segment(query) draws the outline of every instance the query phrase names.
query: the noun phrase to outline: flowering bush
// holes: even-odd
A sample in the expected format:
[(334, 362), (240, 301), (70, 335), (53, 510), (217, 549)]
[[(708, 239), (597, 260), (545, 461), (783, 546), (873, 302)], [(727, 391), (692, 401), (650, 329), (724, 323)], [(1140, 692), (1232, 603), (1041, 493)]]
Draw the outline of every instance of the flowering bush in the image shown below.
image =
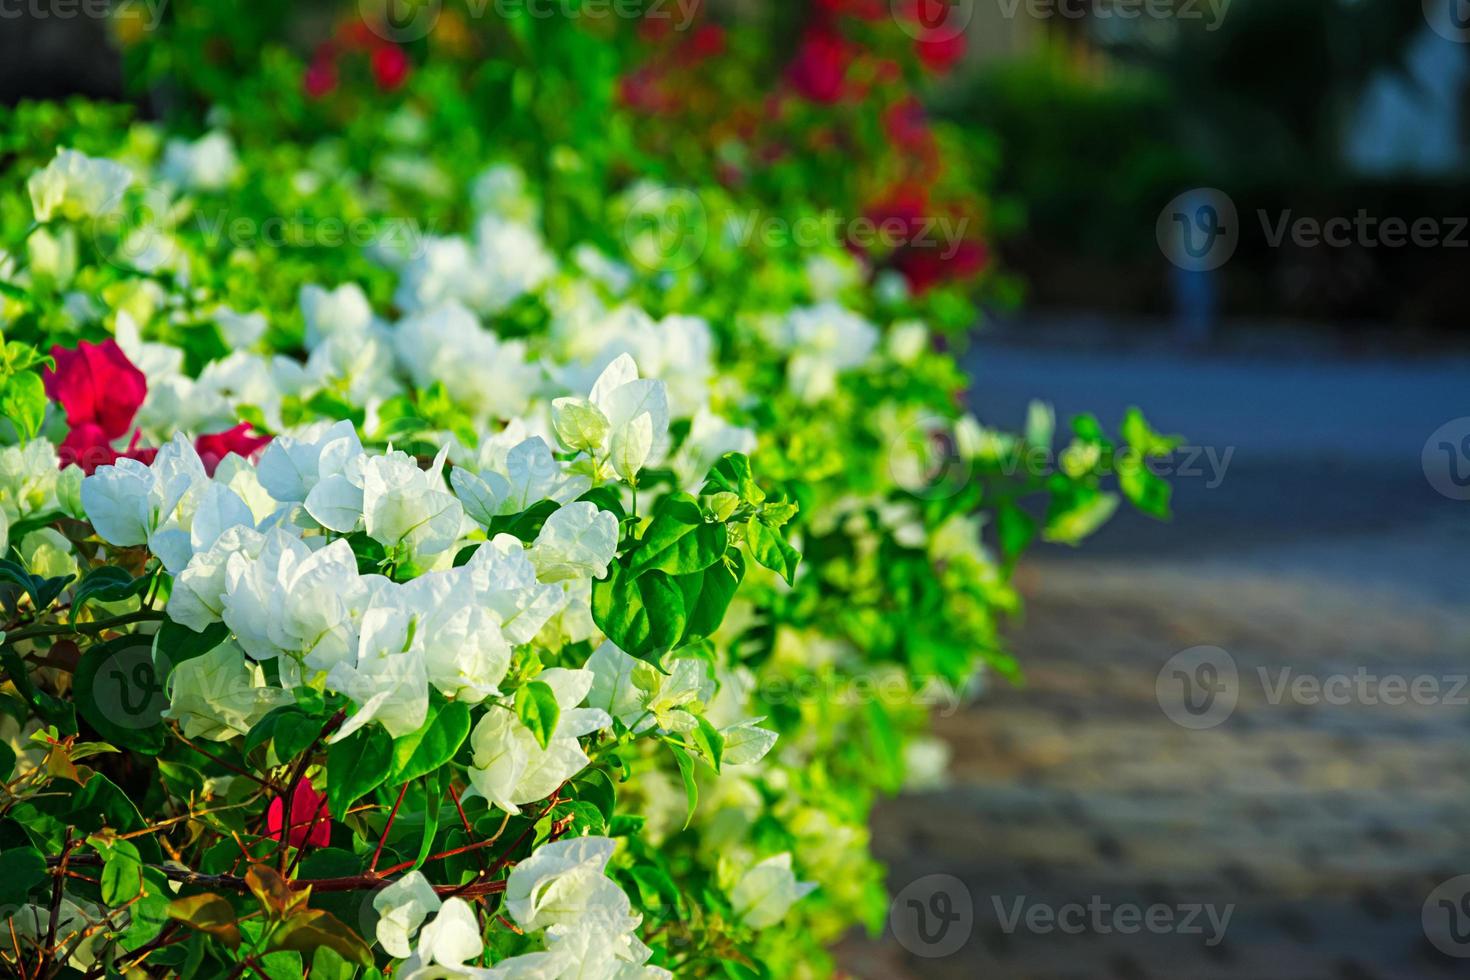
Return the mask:
[[(1075, 543), (1110, 516), (1121, 497), (1164, 514), (1168, 487), (1120, 459), (1167, 453), (1172, 444), (1132, 414), (1119, 447), (1083, 416), (1052, 467), (1055, 420), (1038, 405), (1023, 436), (990, 431), (962, 410), (963, 375), (921, 319), (929, 300), (869, 284), (843, 246), (750, 248), (727, 232), (747, 205), (730, 190), (643, 181), (579, 190), (573, 177), (597, 157), (467, 128), (469, 95), (415, 70), (385, 105), (361, 104), (346, 130), (287, 140), (241, 105), (214, 110), (211, 129), (182, 135), (101, 105), (28, 105), (0, 116), (10, 169), (0, 180), (0, 394), (4, 697), (0, 853), (12, 873), (0, 881), (0, 958), (21, 975), (127, 973), (450, 977), (821, 974), (827, 945), (858, 920), (877, 929), (887, 905), (866, 822), (877, 795), (942, 779), (944, 751), (922, 735), (931, 705), (968, 698), (984, 669), (1015, 672), (997, 637), (998, 619), (1017, 606), (1007, 573), (1032, 537)], [(241, 87), (300, 86), (298, 75), (266, 71)], [(670, 213), (703, 219), (670, 229)]]

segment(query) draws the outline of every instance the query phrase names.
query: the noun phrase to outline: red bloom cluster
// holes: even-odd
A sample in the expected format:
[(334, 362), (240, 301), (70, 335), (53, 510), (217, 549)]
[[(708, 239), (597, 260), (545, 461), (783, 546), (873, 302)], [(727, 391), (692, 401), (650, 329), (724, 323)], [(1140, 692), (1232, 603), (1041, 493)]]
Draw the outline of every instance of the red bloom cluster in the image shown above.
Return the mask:
[[(805, 157), (813, 176), (811, 203), (909, 229), (900, 248), (865, 255), (872, 265), (898, 270), (917, 293), (941, 284), (975, 279), (986, 269), (988, 254), (982, 238), (933, 242), (932, 229), (939, 224), (954, 233), (981, 235), (980, 202), (946, 161), (931, 121), (914, 92), (925, 74), (949, 72), (964, 54), (966, 37), (953, 18), (963, 15), (947, 0), (809, 0), (794, 55), (773, 74), (764, 62), (739, 62), (761, 44), (730, 44), (725, 28), (707, 22), (681, 33), (672, 31), (667, 18), (644, 20), (640, 34), (650, 46), (650, 57), (621, 80), (622, 101), (645, 116), (653, 146), (693, 138), (708, 149), (715, 179), (731, 184), (759, 180), (759, 168), (791, 164)], [(852, 170), (852, 179), (827, 182), (819, 176), (835, 165)], [(748, 164), (736, 165), (722, 147), (743, 144)], [(858, 198), (832, 200), (828, 192), (845, 190)]]
[[(316, 791), (307, 780), (302, 779), (296, 785), (291, 797), (290, 827), (286, 836), (290, 846), (300, 848), (304, 845), (327, 846), (330, 841), (330, 814), (326, 795)], [(286, 817), (284, 796), (277, 796), (270, 803), (267, 814), (267, 831), (269, 836), (276, 840), (281, 839)]]
[(406, 53), (400, 46), (380, 36), (361, 20), (354, 18), (343, 23), (335, 37), (318, 45), (304, 75), (303, 84), (308, 95), (315, 100), (325, 97), (338, 87), (343, 61), (365, 58), (377, 87), (384, 92), (396, 90), (405, 82), (411, 71), (411, 65)]
[[(42, 372), (47, 396), (62, 406), (71, 430), (59, 448), (62, 469), (74, 464), (90, 475), (98, 466), (115, 464), (122, 457), (150, 463), (158, 450), (138, 445), (141, 433), (132, 426), (147, 393), (147, 380), (112, 338), (99, 343), (81, 342), (74, 351), (56, 345), (51, 351), (56, 367)], [(195, 444), (210, 475), (230, 451), (247, 457), (269, 444), (270, 436), (252, 435), (249, 423), (242, 423), (226, 431), (198, 437)], [(119, 451), (113, 446), (131, 430), (132, 435), (125, 449)]]

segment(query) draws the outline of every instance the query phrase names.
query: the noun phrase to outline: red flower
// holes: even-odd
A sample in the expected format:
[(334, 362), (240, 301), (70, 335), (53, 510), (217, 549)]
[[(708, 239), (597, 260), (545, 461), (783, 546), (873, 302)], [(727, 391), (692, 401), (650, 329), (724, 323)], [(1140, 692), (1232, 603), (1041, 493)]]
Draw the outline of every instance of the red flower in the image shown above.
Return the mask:
[(936, 39), (921, 39), (916, 44), (917, 54), (926, 67), (935, 72), (942, 74), (947, 72), (965, 55), (967, 40), (964, 33), (959, 33), (952, 36)]
[[(289, 845), (299, 848), (306, 844), (317, 846), (328, 846), (330, 839), (330, 815), (325, 794), (318, 794), (306, 779), (297, 783), (291, 799), (290, 828), (288, 834)], [(276, 840), (280, 840), (285, 818), (285, 802), (283, 797), (277, 796), (270, 804), (267, 815), (267, 833)]]
[(57, 368), (43, 372), (43, 381), (47, 395), (62, 406), (73, 430), (88, 425), (95, 426), (104, 442), (119, 438), (127, 432), (147, 393), (147, 382), (141, 371), (132, 364), (114, 340), (109, 339), (97, 345), (83, 341), (74, 352), (56, 345), (51, 352)]
[(195, 446), (203, 462), (207, 473), (212, 476), (221, 460), (231, 452), (248, 459), (271, 442), (271, 435), (250, 435), (251, 424), (243, 422), (223, 432), (199, 436), (195, 441)]
[(894, 265), (904, 276), (914, 293), (921, 294), (944, 282), (968, 279), (978, 274), (985, 267), (988, 256), (983, 244), (973, 241), (965, 241), (954, 245), (940, 241), (929, 247), (912, 246), (904, 249), (895, 256)]
[(311, 98), (321, 98), (328, 94), (336, 88), (338, 80), (337, 68), (334, 62), (328, 58), (318, 57), (306, 70), (304, 78), (304, 86), (307, 93)]
[(809, 32), (800, 44), (797, 55), (788, 72), (792, 84), (799, 93), (812, 101), (831, 104), (841, 100), (846, 90), (846, 77), (852, 58), (848, 45), (840, 36), (828, 30), (818, 29)]
[(409, 75), (410, 62), (403, 50), (395, 44), (388, 43), (374, 49), (371, 58), (371, 68), (378, 87), (384, 91), (391, 91), (399, 87)]

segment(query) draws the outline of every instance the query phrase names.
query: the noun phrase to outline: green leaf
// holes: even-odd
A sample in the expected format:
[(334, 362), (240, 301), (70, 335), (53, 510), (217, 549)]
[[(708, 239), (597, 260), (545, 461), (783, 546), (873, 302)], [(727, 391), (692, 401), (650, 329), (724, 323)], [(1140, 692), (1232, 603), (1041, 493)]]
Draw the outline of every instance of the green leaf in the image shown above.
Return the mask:
[(444, 770), (436, 770), (427, 774), (424, 780), (425, 799), (424, 814), (424, 824), (419, 849), (412, 869), (420, 868), (432, 852), (443, 806), (444, 787), (449, 776)]
[(180, 664), (210, 652), (227, 638), (231, 631), (224, 623), (211, 624), (201, 633), (169, 620), (163, 620), (155, 634), (153, 642), (153, 660), (162, 680), (166, 680), (172, 670)]
[(539, 534), (547, 519), (560, 508), (561, 504), (550, 500), (543, 500), (519, 514), (496, 517), (488, 527), (487, 536), (491, 539), (501, 533), (508, 533), (527, 543), (533, 542)]
[(49, 877), (44, 856), (36, 847), (28, 846), (8, 849), (0, 856), (5, 872), (0, 878), (0, 907), (24, 904), (29, 892)]
[(75, 587), (69, 621), (74, 623), (83, 605), (90, 601), (117, 602), (143, 593), (152, 579), (148, 576), (134, 577), (124, 569), (114, 566), (100, 566), (87, 573)]
[(608, 775), (600, 769), (590, 768), (575, 778), (573, 785), (578, 799), (591, 804), (600, 811), (606, 823), (611, 823), (615, 815), (616, 793), (615, 787)]
[(678, 581), (683, 591), (687, 620), (684, 638), (707, 637), (716, 632), (745, 574), (745, 559), (740, 551), (732, 549), (726, 552), (724, 561), (718, 562), (696, 575), (682, 576)]
[(747, 540), (753, 556), (761, 565), (779, 573), (789, 584), (794, 582), (795, 573), (800, 560), (800, 555), (784, 538), (778, 531), (755, 518), (747, 523)]
[(127, 840), (114, 839), (108, 847), (98, 849), (104, 854), (104, 863), (100, 879), (102, 902), (109, 907), (117, 908), (137, 897), (141, 893), (143, 882), (143, 864), (137, 848)]
[(8, 743), (0, 742), (0, 782), (8, 782), (13, 776), (17, 756)]
[(468, 735), (470, 728), (470, 709), (465, 703), (457, 701), (446, 702), (437, 712), (431, 707), (429, 716), (419, 730), (399, 738), (394, 745), (394, 783), (407, 782), (439, 769), (450, 761)]
[(165, 875), (156, 869), (145, 867), (142, 873), (141, 897), (129, 906), (129, 923), (118, 941), (124, 950), (134, 950), (155, 939), (169, 920), (167, 911), (172, 895)]
[(1009, 560), (1015, 559), (1028, 547), (1036, 533), (1036, 522), (1032, 517), (1010, 500), (1005, 500), (998, 506), (996, 514), (997, 531), (1002, 553)]
[(1120, 428), (1120, 432), (1127, 444), (1140, 455), (1152, 457), (1166, 456), (1184, 443), (1183, 436), (1165, 436), (1156, 432), (1151, 428), (1141, 410), (1136, 407), (1130, 407), (1126, 413)]
[(592, 488), (578, 498), (579, 501), (593, 502), (599, 509), (612, 513), (620, 522), (627, 517), (626, 511), (623, 505), (616, 484), (606, 484), (602, 486)]
[(0, 414), (13, 422), (23, 441), (28, 441), (36, 436), (43, 422), (47, 402), (43, 381), (38, 373), (26, 371), (11, 376), (0, 390)]
[(685, 631), (686, 621), (683, 592), (674, 579), (661, 571), (651, 570), (637, 576), (615, 561), (605, 579), (594, 581), (592, 601), (594, 621), (613, 642), (630, 655), (653, 662), (678, 643)]
[(734, 493), (747, 503), (757, 505), (765, 500), (765, 494), (755, 483), (749, 459), (744, 454), (730, 453), (720, 459), (709, 472), (701, 495), (708, 495), (724, 492)]
[(81, 659), (73, 678), (75, 708), (93, 728), (112, 744), (148, 755), (157, 755), (164, 746), (165, 729), (161, 713), (168, 703), (146, 637), (125, 635), (89, 649)]
[(533, 734), (543, 749), (547, 748), (559, 721), (560, 710), (553, 689), (545, 682), (533, 680), (521, 686), (515, 693), (515, 709), (520, 720)]
[(174, 899), (167, 907), (167, 916), (216, 939), (232, 949), (238, 948), (242, 940), (234, 909), (226, 899), (216, 894), (206, 893)]
[(719, 561), (728, 546), (727, 531), (724, 525), (706, 522), (698, 503), (687, 493), (673, 493), (660, 501), (639, 546), (631, 555), (629, 569), (635, 573), (654, 568), (672, 575), (682, 575), (701, 571)]
[(286, 950), (309, 954), (320, 948), (330, 949), (349, 962), (368, 968), (373, 966), (373, 957), (368, 945), (342, 922), (328, 912), (312, 909), (305, 909), (289, 918), (270, 934), (266, 951), (279, 951)]
[(704, 716), (697, 716), (697, 726), (691, 733), (694, 742), (716, 773), (720, 771), (725, 740), (722, 734)]
[(670, 741), (669, 746), (673, 753), (681, 775), (686, 795), (687, 808), (686, 819), (682, 829), (688, 827), (696, 808), (698, 800), (698, 791), (694, 776), (694, 766), (693, 761), (687, 751)]
[(1045, 540), (1058, 543), (1077, 544), (1094, 532), (1111, 518), (1120, 503), (1119, 495), (1080, 488), (1075, 494), (1053, 497), (1053, 505), (1049, 510), (1043, 536)]
[(329, 811), (340, 819), (345, 816), (353, 803), (381, 785), (387, 777), (391, 768), (394, 748), (392, 738), (381, 726), (370, 724), (354, 732), (349, 736), (327, 747), (327, 791)]

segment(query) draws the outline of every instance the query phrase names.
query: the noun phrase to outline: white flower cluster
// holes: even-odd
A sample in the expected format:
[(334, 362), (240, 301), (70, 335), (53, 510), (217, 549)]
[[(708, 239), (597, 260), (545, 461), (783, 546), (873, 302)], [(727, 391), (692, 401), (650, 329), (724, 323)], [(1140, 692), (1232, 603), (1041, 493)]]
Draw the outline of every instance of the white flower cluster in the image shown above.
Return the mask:
[(457, 896), (441, 899), (421, 872), (410, 873), (376, 894), (372, 904), (379, 915), (376, 932), (379, 943), (390, 955), (405, 959), (395, 976), (408, 980), (652, 980), (673, 976), (667, 970), (646, 965), (652, 952), (634, 934), (642, 918), (632, 912), (628, 897), (605, 872), (616, 846), (613, 840), (602, 837), (584, 837), (547, 843), (514, 867), (506, 883), (505, 911), (526, 935), (539, 935), (545, 949), (508, 958), (488, 968), (467, 965), (485, 952), (473, 906)]
[[(527, 439), (507, 451), (503, 472), (459, 470), (446, 482), (444, 450), (426, 468), (402, 451), (366, 452), (350, 422), (318, 425), (272, 441), (255, 463), (229, 455), (210, 477), (192, 444), (179, 435), (148, 464), (128, 459), (100, 468), (80, 485), (81, 506), (101, 538), (118, 547), (146, 546), (175, 578), (167, 609), (170, 619), (199, 632), (220, 621), (229, 627), (240, 650), (256, 663), (274, 659), (283, 685), (312, 684), (344, 693), (359, 706), (342, 735), (374, 719), (398, 737), (424, 722), (430, 685), (447, 697), (476, 703), (497, 695), (514, 646), (528, 643), (559, 614), (578, 640), (591, 637), (590, 585), (616, 556), (618, 520), (592, 503), (572, 499), (592, 483), (574, 470), (596, 465), (596, 459), (559, 462), (539, 436)], [(227, 738), (268, 710), (272, 697), (246, 693), (260, 687), (258, 674), (217, 654), (180, 665), (175, 690), (193, 700), (175, 710), (193, 717), (195, 730)], [(517, 513), (546, 498), (560, 503), (529, 546), (505, 533), (486, 540), (487, 525), (499, 514)], [(361, 572), (349, 536), (370, 538), (395, 567), (422, 573), (405, 583)], [(523, 784), (536, 786), (523, 763), (495, 780), (494, 798), (509, 803)], [(654, 425), (645, 410), (622, 423), (664, 435), (664, 420)], [(627, 361), (599, 384), (618, 391), (633, 366)], [(210, 677), (234, 682), (219, 692), (213, 718), (207, 708)], [(567, 685), (568, 709), (582, 700), (592, 680), (589, 673), (584, 683)], [(661, 402), (659, 382), (641, 381), (649, 402)], [(467, 562), (455, 568), (454, 558), (471, 543), (479, 545)]]

